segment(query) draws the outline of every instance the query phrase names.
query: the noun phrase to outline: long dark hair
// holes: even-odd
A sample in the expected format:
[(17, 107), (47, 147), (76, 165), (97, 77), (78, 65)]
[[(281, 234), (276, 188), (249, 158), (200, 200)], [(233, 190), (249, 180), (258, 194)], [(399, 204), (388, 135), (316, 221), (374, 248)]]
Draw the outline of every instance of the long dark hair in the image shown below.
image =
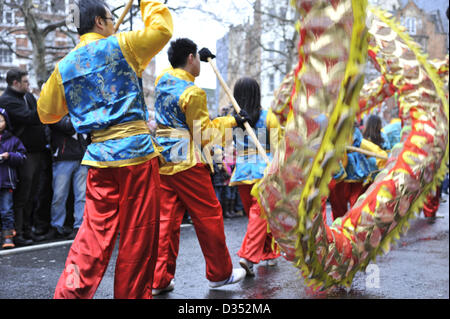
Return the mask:
[(249, 124), (253, 127), (255, 126), (259, 119), (261, 111), (261, 97), (259, 84), (252, 78), (247, 77), (243, 77), (238, 80), (235, 84), (233, 94), (235, 99), (241, 108), (245, 110), (248, 114), (251, 120)]
[(381, 147), (382, 147), (384, 141), (381, 135), (382, 123), (381, 119), (379, 116), (375, 115), (370, 115), (368, 119), (367, 120), (364, 130), (363, 137), (368, 140), (376, 144)]

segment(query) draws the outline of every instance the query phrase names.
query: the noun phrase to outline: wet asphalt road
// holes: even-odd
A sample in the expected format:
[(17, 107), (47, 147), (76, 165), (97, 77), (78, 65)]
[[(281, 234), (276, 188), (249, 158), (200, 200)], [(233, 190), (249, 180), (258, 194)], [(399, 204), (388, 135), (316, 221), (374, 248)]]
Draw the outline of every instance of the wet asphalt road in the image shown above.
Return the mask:
[[(264, 264), (256, 265), (256, 276), (246, 279), (240, 283), (216, 289), (209, 289), (205, 273), (205, 263), (192, 225), (184, 226), (181, 231), (180, 249), (175, 280), (175, 291), (155, 297), (155, 299), (294, 299), (331, 298), (362, 299), (372, 298), (377, 299), (395, 298), (404, 299), (449, 299), (449, 203), (441, 203), (438, 214), (439, 218), (433, 224), (421, 216), (411, 221), (411, 229), (391, 249), (389, 253), (378, 258), (366, 273), (357, 274), (350, 290), (336, 289), (325, 294), (313, 295), (305, 285), (297, 269), (289, 262), (280, 257), (277, 266), (271, 267)], [(55, 286), (63, 269), (70, 243), (62, 246), (17, 253), (0, 251), (0, 299), (47, 299), (52, 298)], [(246, 229), (247, 218), (225, 219), (225, 228), (228, 247), (235, 267), (239, 267), (237, 254)], [(99, 299), (113, 299), (113, 287), (114, 265), (117, 254), (117, 248), (114, 252), (108, 268), (94, 298)], [(448, 200), (448, 194), (443, 197)]]

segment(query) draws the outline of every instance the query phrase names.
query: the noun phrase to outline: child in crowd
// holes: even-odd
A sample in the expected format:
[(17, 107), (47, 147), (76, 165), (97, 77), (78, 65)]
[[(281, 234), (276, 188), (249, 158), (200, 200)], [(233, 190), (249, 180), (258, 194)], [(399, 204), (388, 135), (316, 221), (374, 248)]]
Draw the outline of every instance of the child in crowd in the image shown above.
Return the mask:
[(212, 181), (216, 195), (216, 196), (220, 203), (222, 207), (223, 213), (224, 218), (230, 218), (229, 213), (230, 213), (229, 208), (229, 202), (227, 198), (227, 193), (228, 183), (231, 175), (228, 173), (223, 161), (223, 153), (219, 147), (216, 147), (214, 151), (214, 160), (213, 162), (214, 172), (211, 176)]
[(21, 141), (10, 132), (11, 127), (9, 123), (9, 119), (6, 111), (2, 108), (0, 108), (0, 216), (2, 228), (2, 236), (3, 240), (2, 247), (4, 249), (14, 248), (15, 246), (13, 239), (15, 232), (13, 204), (13, 191), (16, 187), (17, 181), (16, 167), (22, 164), (26, 157), (26, 150)]

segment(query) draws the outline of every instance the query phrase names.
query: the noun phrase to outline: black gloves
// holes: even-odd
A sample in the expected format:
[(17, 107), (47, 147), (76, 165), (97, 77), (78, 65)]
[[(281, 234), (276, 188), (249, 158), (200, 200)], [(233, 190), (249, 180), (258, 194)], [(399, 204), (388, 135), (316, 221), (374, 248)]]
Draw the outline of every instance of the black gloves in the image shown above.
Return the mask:
[(199, 52), (200, 60), (204, 62), (208, 62), (208, 58), (214, 59), (216, 56), (211, 53), (209, 49), (205, 48), (202, 48)]
[(249, 122), (249, 125), (251, 120), (250, 117), (247, 112), (243, 109), (242, 108), (239, 114), (234, 114), (234, 117), (236, 121), (238, 127), (244, 129), (244, 124), (245, 122)]

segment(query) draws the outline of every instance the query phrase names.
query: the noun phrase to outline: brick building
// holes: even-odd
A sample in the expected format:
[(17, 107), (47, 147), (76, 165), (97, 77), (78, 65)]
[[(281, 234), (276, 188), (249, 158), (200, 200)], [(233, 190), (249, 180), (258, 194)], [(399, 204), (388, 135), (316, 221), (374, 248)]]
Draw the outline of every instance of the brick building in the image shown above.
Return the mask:
[[(1, 0), (0, 6), (0, 93), (6, 88), (6, 72), (13, 67), (18, 67), (28, 71), (30, 74), (31, 87), (36, 94), (39, 91), (36, 79), (36, 73), (35, 62), (33, 58), (33, 47), (28, 35), (21, 10), (13, 7), (17, 3), (13, 0)], [(70, 49), (74, 47), (76, 37), (58, 28), (48, 33), (46, 37), (46, 49), (45, 62), (50, 71), (56, 62), (67, 53)], [(38, 26), (40, 27), (60, 21), (65, 21), (66, 17), (66, 0), (42, 0), (33, 2), (33, 15)]]
[[(238, 78), (246, 76), (255, 78), (260, 85), (261, 93), (261, 104), (263, 108), (268, 109), (272, 102), (274, 92), (279, 86), (287, 72), (291, 70), (296, 60), (297, 39), (295, 29), (296, 13), (292, 6), (285, 2), (266, 0), (255, 0), (253, 16), (243, 24), (231, 27), (229, 31), (222, 39), (218, 40), (216, 46), (217, 56), (216, 63), (225, 80), (231, 89)], [(219, 111), (230, 103), (219, 83), (217, 83), (216, 96), (216, 104)]]
[(412, 38), (422, 47), (423, 51), (428, 54), (430, 59), (444, 59), (448, 52), (449, 47), (448, 32), (448, 20), (445, 15), (448, 5), (448, 1), (431, 1), (409, 0), (396, 12), (396, 16)]
[[(448, 1), (442, 0), (369, 0), (369, 3), (393, 14), (395, 17), (406, 29), (411, 38), (422, 47), (422, 52), (427, 53), (430, 59), (444, 59), (448, 53), (449, 45), (449, 40), (448, 36), (449, 26), (448, 20), (445, 14), (448, 7)], [(372, 63), (367, 62), (365, 81), (369, 82), (378, 77), (380, 73), (373, 67)]]

